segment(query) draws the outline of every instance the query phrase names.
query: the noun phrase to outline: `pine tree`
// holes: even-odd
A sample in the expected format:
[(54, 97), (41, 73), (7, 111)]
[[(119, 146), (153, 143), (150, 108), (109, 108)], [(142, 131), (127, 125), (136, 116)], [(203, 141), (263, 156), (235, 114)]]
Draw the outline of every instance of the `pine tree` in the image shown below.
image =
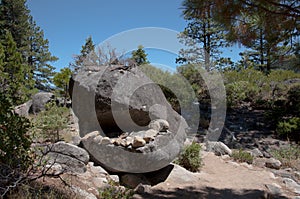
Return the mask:
[(139, 45), (137, 50), (136, 50), (132, 52), (132, 56), (131, 59), (135, 61), (135, 62), (138, 66), (140, 65), (147, 64), (151, 63), (147, 60), (147, 55), (145, 51), (143, 46), (141, 45)]
[(183, 32), (179, 36), (180, 42), (188, 47), (184, 49), (180, 49), (179, 56), (176, 60), (176, 63), (204, 63), (205, 68), (207, 71), (211, 70), (211, 64), (212, 58), (217, 61), (221, 52), (220, 52), (219, 48), (222, 47), (225, 42), (223, 38), (223, 31), (222, 27), (217, 24), (212, 18), (212, 13), (215, 8), (215, 5), (209, 1), (201, 1), (197, 2), (190, 0), (185, 0), (182, 4), (184, 8), (183, 14), (185, 19), (189, 22), (187, 26)]
[(54, 73), (55, 67), (54, 67), (48, 63), (51, 62), (56, 61), (58, 58), (54, 56), (53, 57), (49, 51), (49, 41), (46, 39), (44, 39), (44, 34), (42, 30), (36, 24), (35, 22), (31, 17), (30, 22), (30, 29), (31, 33), (29, 39), (29, 43), (30, 47), (28, 56), (27, 60), (28, 64), (32, 70), (33, 79), (35, 80), (35, 88), (39, 89), (40, 90), (49, 91), (51, 88), (52, 79), (55, 72)]
[(4, 39), (2, 43), (4, 51), (2, 54), (2, 59), (1, 76), (0, 81), (1, 79), (1, 93), (4, 93), (7, 97), (7, 98), (11, 99), (13, 104), (19, 104), (25, 101), (28, 93), (28, 88), (32, 87), (32, 81), (23, 75), (29, 73), (26, 71), (28, 68), (24, 63), (20, 52), (18, 52), (16, 43), (13, 38), (11, 33), (8, 30)]
[(17, 45), (18, 50), (22, 53), (22, 57), (23, 56), (27, 53), (25, 53), (28, 49), (28, 41), (29, 31), (30, 23), (29, 25), (30, 12), (26, 6), (26, 0), (1, 0), (0, 3), (0, 35), (1, 33), (0, 39), (4, 39), (6, 34), (6, 30), (10, 31)]
[(34, 87), (41, 90), (50, 90), (51, 76), (53, 76), (54, 67), (48, 63), (57, 60), (57, 58), (51, 55), (49, 51), (48, 40), (44, 39), (44, 35), (42, 30), (36, 24), (32, 18), (29, 10), (26, 6), (26, 0), (2, 0), (0, 3), (0, 39), (4, 39), (7, 30), (11, 33), (13, 37), (17, 47), (17, 51), (21, 53), (22, 57), (23, 64), (27, 66), (28, 68), (24, 74), (25, 78), (30, 79), (34, 79), (35, 83)]
[(230, 43), (237, 42), (251, 49), (251, 52), (246, 52), (247, 56), (262, 70), (269, 72), (271, 68), (272, 63), (285, 56), (292, 52), (292, 46), (298, 42), (298, 38), (300, 34), (299, 28), (300, 12), (300, 4), (298, 0), (251, 0), (247, 1), (217, 0), (204, 1), (200, 0), (184, 0), (184, 15), (188, 15), (198, 19), (206, 15), (202, 13), (206, 10), (201, 6), (204, 4), (212, 5), (210, 19), (211, 19), (225, 29), (226, 34), (224, 38)]
[(69, 82), (72, 72), (69, 68), (62, 68), (59, 72), (54, 75), (53, 81), (55, 85), (63, 94), (65, 99), (64, 103), (66, 104), (66, 100), (68, 96), (69, 84)]
[(71, 63), (70, 66), (74, 68), (74, 72), (75, 71), (79, 70), (80, 66), (81, 68), (83, 64), (88, 55), (95, 50), (95, 44), (94, 44), (91, 36), (89, 36), (86, 40), (85, 44), (82, 47), (81, 52), (80, 50), (80, 55), (76, 55), (74, 58), (74, 63)]

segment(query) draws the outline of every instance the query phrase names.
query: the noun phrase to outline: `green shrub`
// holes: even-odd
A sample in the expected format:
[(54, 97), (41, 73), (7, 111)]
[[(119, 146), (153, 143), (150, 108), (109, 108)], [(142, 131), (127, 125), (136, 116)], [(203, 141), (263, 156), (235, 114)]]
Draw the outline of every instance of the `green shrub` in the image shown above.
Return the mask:
[(12, 169), (17, 168), (23, 170), (27, 169), (31, 161), (30, 154), (31, 139), (28, 133), (28, 129), (30, 126), (29, 120), (23, 117), (16, 115), (12, 110), (9, 100), (4, 97), (0, 93), (0, 154), (0, 166), (6, 165)]
[(6, 195), (8, 191), (9, 191), (18, 185), (19, 182), (22, 181), (27, 170), (33, 161), (32, 158), (30, 149), (31, 143), (31, 139), (28, 133), (28, 129), (30, 126), (29, 120), (23, 117), (16, 115), (12, 110), (11, 105), (11, 101), (4, 96), (0, 92), (0, 177), (0, 198)]
[(298, 115), (300, 114), (300, 84), (295, 84), (291, 86), (287, 93), (288, 98), (287, 101), (288, 107), (290, 111), (291, 112)]
[(230, 107), (239, 105), (241, 102), (246, 101), (250, 101), (254, 102), (258, 97), (259, 89), (258, 87), (246, 81), (237, 81), (239, 82), (235, 82), (227, 84), (226, 87), (227, 102)]
[(287, 138), (288, 139), (295, 139), (298, 141), (300, 138), (299, 139), (300, 133), (300, 118), (298, 117), (293, 117), (283, 121), (279, 122), (277, 125), (276, 132), (277, 132), (279, 136), (283, 136)]
[(104, 188), (105, 189), (99, 189), (99, 198), (108, 199), (129, 199), (133, 197), (134, 193), (134, 191), (130, 189), (127, 189), (127, 187), (124, 191), (123, 189), (119, 187), (119, 184), (114, 182), (115, 181), (109, 181), (109, 186)]
[(286, 147), (283, 147), (279, 149), (271, 151), (272, 156), (277, 159), (281, 161), (283, 167), (292, 168), (294, 168), (300, 170), (300, 146), (295, 144), (292, 144)]
[(202, 146), (197, 143), (194, 142), (190, 145), (185, 147), (181, 153), (180, 154), (178, 158), (175, 162), (177, 164), (183, 167), (192, 172), (196, 172), (199, 171), (200, 165), (201, 167), (202, 160), (200, 156), (201, 147)]
[(50, 103), (46, 105), (46, 110), (45, 110), (41, 112), (34, 118), (33, 119), (33, 127), (31, 130), (37, 138), (43, 137), (41, 138), (48, 140), (49, 140), (54, 142), (59, 140), (60, 139), (59, 132), (67, 127), (69, 113), (69, 109), (65, 107), (59, 107), (55, 104), (54, 103)]
[(248, 152), (241, 149), (237, 150), (234, 150), (232, 154), (232, 158), (236, 161), (241, 162), (248, 162), (246, 163), (251, 164), (253, 163), (253, 159), (254, 159), (252, 155)]
[(276, 82), (282, 82), (287, 80), (290, 79), (300, 78), (300, 74), (290, 70), (272, 70), (268, 76), (266, 77), (268, 77), (268, 81), (271, 82), (271, 81)]

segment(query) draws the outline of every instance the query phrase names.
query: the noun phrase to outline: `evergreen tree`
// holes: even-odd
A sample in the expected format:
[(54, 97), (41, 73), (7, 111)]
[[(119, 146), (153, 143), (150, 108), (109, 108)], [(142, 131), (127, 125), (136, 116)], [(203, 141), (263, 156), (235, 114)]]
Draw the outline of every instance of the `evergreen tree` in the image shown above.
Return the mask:
[(26, 6), (26, 0), (1, 0), (0, 3), (0, 39), (4, 39), (6, 34), (6, 30), (10, 31), (17, 45), (18, 50), (23, 54), (21, 55), (25, 57), (26, 51), (28, 51), (28, 40), (30, 24), (29, 23), (30, 16), (30, 12)]
[(49, 51), (48, 40), (44, 39), (44, 35), (42, 30), (36, 24), (32, 18), (29, 10), (26, 6), (26, 0), (2, 0), (0, 3), (0, 39), (4, 39), (7, 30), (11, 33), (13, 37), (17, 47), (17, 51), (21, 53), (22, 57), (22, 63), (28, 67), (28, 69), (24, 75), (26, 79), (34, 79), (35, 83), (34, 87), (43, 90), (50, 90), (51, 77), (55, 68), (48, 63), (57, 60), (57, 58), (52, 56)]
[(135, 61), (135, 62), (138, 66), (140, 65), (147, 64), (151, 63), (147, 60), (147, 55), (145, 51), (143, 46), (141, 45), (139, 45), (137, 50), (136, 50), (132, 52), (132, 56), (131, 59)]
[(260, 69), (269, 72), (274, 61), (276, 61), (292, 52), (292, 47), (300, 34), (300, 4), (298, 0), (251, 0), (247, 1), (215, 0), (208, 1), (196, 0), (184, 0), (184, 15), (188, 14), (197, 19), (201, 18), (205, 15), (202, 13), (206, 10), (202, 8), (203, 4), (213, 5), (210, 18), (220, 26), (226, 30), (226, 40), (229, 42), (238, 42), (251, 49), (251, 51), (245, 53)]
[(69, 84), (69, 82), (72, 72), (69, 68), (62, 68), (59, 72), (54, 75), (53, 81), (55, 85), (63, 94), (65, 98), (65, 103), (66, 105), (66, 100), (68, 96)]
[(0, 67), (1, 71), (0, 77), (1, 83), (1, 93), (4, 93), (7, 97), (7, 98), (11, 99), (13, 104), (18, 104), (23, 102), (26, 98), (26, 94), (28, 93), (28, 89), (31, 87), (32, 83), (31, 79), (26, 78), (23, 74), (28, 74), (27, 68), (24, 63), (20, 52), (18, 52), (16, 43), (13, 38), (11, 33), (8, 30), (4, 39), (2, 43), (4, 52), (1, 56), (2, 58), (2, 67)]
[(91, 36), (89, 36), (86, 40), (85, 44), (82, 47), (81, 52), (80, 50), (80, 55), (76, 55), (74, 58), (74, 63), (71, 63), (70, 66), (72, 66), (76, 72), (80, 67), (82, 67), (83, 64), (88, 55), (95, 50), (95, 44), (94, 44)]
[(183, 5), (184, 11), (183, 10), (184, 18), (189, 22), (187, 26), (183, 32), (179, 35), (180, 41), (188, 47), (185, 49), (181, 49), (179, 53), (179, 57), (176, 59), (176, 63), (204, 63), (205, 68), (207, 71), (211, 70), (211, 63), (212, 59), (217, 60), (219, 59), (220, 52), (219, 48), (224, 45), (223, 29), (212, 18), (212, 13), (215, 8), (215, 4), (209, 1), (198, 1), (195, 5), (195, 1), (189, 0), (185, 0), (182, 5)]
[(58, 58), (54, 56), (53, 57), (49, 51), (49, 41), (46, 39), (44, 39), (44, 34), (42, 30), (36, 24), (35, 22), (31, 17), (30, 22), (30, 28), (31, 33), (29, 39), (30, 50), (29, 50), (27, 59), (28, 63), (28, 64), (32, 70), (33, 79), (35, 80), (35, 88), (39, 89), (40, 90), (49, 91), (51, 88), (52, 79), (55, 72), (54, 73), (55, 67), (54, 67), (48, 63), (51, 62), (56, 61)]

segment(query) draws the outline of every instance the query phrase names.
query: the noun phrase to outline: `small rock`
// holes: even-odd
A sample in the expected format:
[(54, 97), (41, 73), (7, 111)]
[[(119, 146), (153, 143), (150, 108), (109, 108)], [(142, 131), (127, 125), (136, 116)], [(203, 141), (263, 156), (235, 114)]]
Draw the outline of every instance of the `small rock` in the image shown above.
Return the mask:
[(91, 172), (97, 174), (101, 174), (108, 175), (108, 173), (105, 169), (100, 166), (94, 166), (94, 162), (89, 162), (88, 165), (89, 169), (90, 167)]
[(240, 166), (243, 166), (249, 169), (253, 169), (253, 166), (245, 162), (244, 162), (240, 164), (242, 165)]
[(267, 184), (265, 185), (267, 188), (271, 196), (277, 196), (281, 195), (281, 187), (278, 185), (274, 183), (272, 184)]
[(300, 185), (293, 180), (289, 178), (283, 178), (283, 182), (287, 185), (285, 186), (294, 192), (294, 193), (299, 194), (300, 194)]
[(102, 141), (103, 137), (100, 135), (99, 135), (95, 137), (94, 136), (93, 141), (96, 143), (102, 143)]
[(282, 164), (281, 163), (279, 160), (272, 158), (268, 159), (265, 163), (265, 166), (269, 168), (278, 170), (280, 169)]
[(146, 145), (146, 142), (142, 137), (136, 136), (135, 135), (132, 146), (134, 148), (142, 147)]
[(151, 186), (149, 185), (138, 184), (138, 185), (134, 190), (135, 193), (142, 194), (147, 193), (151, 193)]
[(113, 143), (112, 142), (110, 138), (108, 137), (103, 137), (102, 140), (101, 144), (106, 145)]
[(265, 151), (262, 152), (264, 157), (267, 158), (271, 158), (272, 157), (270, 153)]
[(263, 153), (257, 148), (254, 149), (250, 151), (250, 152), (253, 157), (264, 157)]
[(125, 139), (121, 139), (120, 142), (120, 146), (125, 147), (127, 147), (128, 146)]
[(223, 155), (221, 158), (224, 160), (229, 160), (230, 158), (230, 156), (228, 155)]
[(151, 141), (155, 139), (155, 137), (158, 133), (159, 132), (153, 129), (150, 129), (146, 131), (144, 136), (143, 139), (148, 143)]
[(168, 121), (161, 119), (155, 119), (157, 120), (153, 120), (149, 123), (148, 127), (151, 129), (153, 129), (159, 132), (165, 132), (169, 129), (169, 125)]
[(224, 143), (220, 142), (215, 142), (207, 141), (206, 146), (206, 150), (215, 153), (215, 155), (219, 156), (224, 155), (230, 155), (231, 157), (232, 151), (232, 150), (227, 147)]
[(125, 142), (127, 147), (133, 144), (134, 138), (132, 137), (126, 137)]
[(85, 140), (90, 140), (99, 135), (99, 132), (98, 131), (94, 131), (92, 132), (91, 132), (85, 135), (81, 140), (83, 142), (87, 141)]
[(111, 181), (112, 179), (115, 183), (119, 183), (120, 181), (119, 176), (117, 175), (110, 175)]

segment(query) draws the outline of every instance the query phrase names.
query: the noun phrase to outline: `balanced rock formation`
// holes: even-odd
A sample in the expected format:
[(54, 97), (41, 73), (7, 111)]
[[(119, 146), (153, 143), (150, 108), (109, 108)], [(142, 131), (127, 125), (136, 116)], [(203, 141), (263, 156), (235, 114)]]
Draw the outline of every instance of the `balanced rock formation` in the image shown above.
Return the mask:
[(72, 78), (71, 83), (72, 108), (78, 119), (80, 135), (83, 139), (83, 144), (93, 158), (100, 164), (110, 170), (115, 171), (138, 173), (148, 172), (160, 169), (169, 164), (179, 153), (183, 145), (188, 127), (186, 122), (169, 104), (159, 86), (154, 83), (142, 72), (136, 67), (130, 67), (114, 65), (112, 66), (102, 66), (79, 71), (77, 75)]

